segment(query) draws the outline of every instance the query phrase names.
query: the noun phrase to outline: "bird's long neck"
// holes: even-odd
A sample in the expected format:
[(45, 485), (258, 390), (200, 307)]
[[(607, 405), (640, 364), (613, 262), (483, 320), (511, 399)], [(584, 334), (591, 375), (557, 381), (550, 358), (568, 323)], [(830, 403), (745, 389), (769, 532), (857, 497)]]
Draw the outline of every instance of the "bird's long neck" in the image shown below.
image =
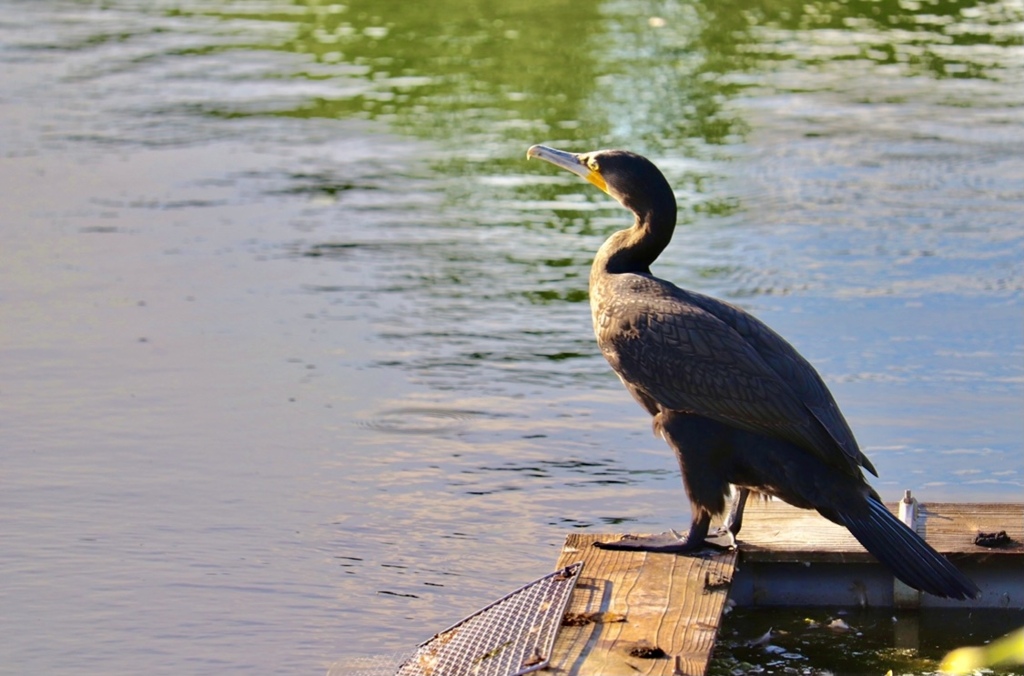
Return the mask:
[(633, 227), (615, 233), (602, 245), (595, 258), (591, 271), (591, 284), (599, 277), (610, 274), (635, 273), (649, 273), (651, 265), (668, 245), (671, 240), (676, 222), (676, 202), (670, 190), (665, 195), (641, 207), (632, 207), (635, 215)]

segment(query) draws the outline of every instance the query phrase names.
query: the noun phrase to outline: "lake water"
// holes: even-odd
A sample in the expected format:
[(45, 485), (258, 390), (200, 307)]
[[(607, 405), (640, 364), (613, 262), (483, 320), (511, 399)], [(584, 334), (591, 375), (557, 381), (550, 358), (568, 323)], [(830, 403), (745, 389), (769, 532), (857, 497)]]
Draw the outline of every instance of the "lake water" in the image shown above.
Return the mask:
[(924, 501), (1009, 501), (1024, 497), (1024, 6), (1019, 2), (731, 2), (373, 1), (3, 0), (0, 35), (0, 673), (319, 674), (357, 656), (394, 656), (504, 593), (551, 570), (567, 530), (662, 530), (689, 522), (675, 461), (605, 364), (592, 340), (586, 296), (587, 263), (605, 236), (630, 222), (628, 214), (588, 184), (524, 156), (533, 142), (578, 150), (623, 146), (653, 157), (677, 189), (682, 224), (655, 272), (680, 284), (740, 303), (788, 337), (821, 371), (882, 478), (873, 483), (888, 500), (910, 487)]

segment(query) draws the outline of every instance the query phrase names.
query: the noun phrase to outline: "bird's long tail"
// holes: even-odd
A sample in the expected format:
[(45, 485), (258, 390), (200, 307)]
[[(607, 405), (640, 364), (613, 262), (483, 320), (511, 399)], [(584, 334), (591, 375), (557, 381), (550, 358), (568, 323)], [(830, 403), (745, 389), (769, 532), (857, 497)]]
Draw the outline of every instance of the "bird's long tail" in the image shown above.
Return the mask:
[(854, 515), (842, 513), (836, 515), (862, 545), (893, 572), (895, 576), (910, 586), (936, 596), (961, 600), (978, 597), (981, 591), (975, 584), (894, 515), (880, 502), (872, 496), (867, 498), (868, 510)]

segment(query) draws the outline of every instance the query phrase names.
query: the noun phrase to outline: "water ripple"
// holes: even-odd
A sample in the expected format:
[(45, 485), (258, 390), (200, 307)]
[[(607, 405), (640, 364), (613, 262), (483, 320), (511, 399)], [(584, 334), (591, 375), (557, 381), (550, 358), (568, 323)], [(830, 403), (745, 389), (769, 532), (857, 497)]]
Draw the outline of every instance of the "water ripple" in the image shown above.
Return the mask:
[(412, 435), (444, 435), (460, 430), (472, 419), (489, 415), (480, 411), (431, 407), (409, 406), (382, 410), (359, 422), (361, 426), (378, 431)]

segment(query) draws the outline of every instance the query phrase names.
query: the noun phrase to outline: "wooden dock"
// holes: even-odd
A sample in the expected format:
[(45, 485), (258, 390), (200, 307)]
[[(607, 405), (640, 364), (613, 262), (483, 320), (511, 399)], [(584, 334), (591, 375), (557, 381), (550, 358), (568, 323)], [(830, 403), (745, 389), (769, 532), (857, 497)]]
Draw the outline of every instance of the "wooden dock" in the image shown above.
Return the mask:
[(708, 558), (701, 558), (603, 550), (592, 546), (595, 541), (619, 539), (617, 535), (598, 535), (570, 534), (558, 561), (584, 561), (583, 572), (570, 601), (548, 670), (568, 674), (613, 676), (617, 674), (654, 674), (670, 676), (675, 673), (677, 656), (681, 674), (703, 674), (713, 648), (737, 560), (737, 551), (723, 552)]
[[(751, 503), (747, 509), (737, 551), (710, 553), (706, 558), (597, 549), (593, 542), (619, 540), (620, 534), (569, 534), (556, 566), (563, 567), (581, 560), (586, 564), (570, 603), (549, 667), (543, 672), (579, 676), (610, 676), (627, 675), (704, 676), (727, 604), (745, 606), (816, 605), (820, 606), (1024, 608), (1024, 504), (939, 504), (896, 503), (888, 507), (918, 531), (932, 546), (947, 556), (982, 588), (982, 598), (968, 602), (947, 601), (910, 589), (895, 579), (844, 529), (809, 511), (796, 509), (778, 501)], [(1011, 541), (995, 548), (974, 544), (979, 533), (994, 534), (998, 545), (1000, 531)]]

